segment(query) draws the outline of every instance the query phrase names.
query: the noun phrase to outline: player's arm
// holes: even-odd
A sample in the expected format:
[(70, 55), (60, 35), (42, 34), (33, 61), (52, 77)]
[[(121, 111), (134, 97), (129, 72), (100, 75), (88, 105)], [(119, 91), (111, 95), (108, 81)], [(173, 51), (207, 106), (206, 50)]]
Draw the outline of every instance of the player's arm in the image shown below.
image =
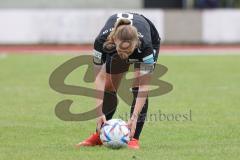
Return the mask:
[(138, 118), (138, 116), (141, 111), (143, 106), (144, 106), (148, 93), (149, 89), (149, 85), (151, 78), (154, 66), (154, 64), (141, 64), (139, 72), (140, 72), (140, 77), (138, 77), (139, 84), (139, 88), (138, 95), (136, 101), (135, 108), (133, 112), (133, 117), (131, 118)]
[(137, 121), (140, 113), (146, 101), (148, 94), (149, 89), (149, 85), (154, 68), (155, 63), (154, 60), (153, 54), (152, 54), (148, 56), (147, 55), (143, 63), (140, 64), (140, 69), (136, 72), (139, 72), (140, 73), (136, 75), (141, 75), (138, 77), (139, 88), (138, 93), (135, 104), (133, 113), (129, 122), (131, 133), (131, 137), (133, 137), (135, 132), (136, 126)]
[(136, 121), (144, 105), (148, 94), (149, 86), (149, 81), (150, 83), (152, 73), (154, 69), (154, 63), (155, 65), (154, 57), (154, 53), (152, 45), (151, 36), (150, 32), (151, 34), (150, 26), (148, 25), (142, 25), (140, 26), (136, 26), (139, 28), (137, 28), (140, 34), (141, 32), (142, 37), (140, 37), (141, 43), (143, 50), (142, 55), (143, 55), (142, 59), (143, 63), (140, 64), (140, 69), (139, 71), (140, 73), (136, 75), (140, 75), (138, 78), (139, 88), (138, 95), (136, 101), (136, 102), (133, 113), (131, 119)]
[(97, 90), (96, 95), (96, 106), (98, 107), (98, 111), (97, 115), (99, 116), (102, 115), (102, 107), (104, 91), (105, 83), (105, 73), (103, 65), (98, 65), (94, 64), (94, 71), (95, 81), (94, 81), (96, 92)]
[(102, 42), (101, 44), (97, 38), (94, 43), (93, 58), (94, 71), (95, 81), (94, 81), (96, 92), (96, 99), (97, 113), (96, 113), (98, 117), (97, 122), (97, 130), (99, 131), (100, 128), (103, 122), (104, 123), (107, 120), (102, 112), (102, 107), (104, 94), (105, 84), (105, 73), (106, 75), (105, 69), (105, 65), (104, 63), (106, 56), (102, 51)]

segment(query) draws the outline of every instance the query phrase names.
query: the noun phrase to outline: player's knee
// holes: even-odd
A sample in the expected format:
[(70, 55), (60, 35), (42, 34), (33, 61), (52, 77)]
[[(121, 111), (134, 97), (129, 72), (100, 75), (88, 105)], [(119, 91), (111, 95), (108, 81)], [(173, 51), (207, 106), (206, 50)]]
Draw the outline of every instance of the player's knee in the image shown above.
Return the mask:
[(105, 91), (117, 92), (116, 91), (116, 89), (111, 82), (107, 82), (106, 80), (105, 87)]

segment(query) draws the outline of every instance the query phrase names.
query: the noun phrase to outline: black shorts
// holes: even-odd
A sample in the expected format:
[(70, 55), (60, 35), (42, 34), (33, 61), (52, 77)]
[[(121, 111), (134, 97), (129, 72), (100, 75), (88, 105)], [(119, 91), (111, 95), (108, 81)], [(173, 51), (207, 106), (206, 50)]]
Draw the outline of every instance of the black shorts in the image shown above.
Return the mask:
[[(142, 62), (133, 62), (135, 63), (130, 62), (127, 60), (123, 60), (119, 57), (117, 53), (113, 53), (115, 54), (107, 54), (104, 56), (102, 56), (102, 64), (106, 64), (106, 73), (113, 74), (117, 74), (127, 72), (129, 68), (130, 64), (134, 64), (134, 68), (140, 68), (141, 63), (144, 63)], [(159, 48), (155, 48), (157, 49), (154, 49), (154, 62), (156, 63), (158, 58), (159, 52)]]

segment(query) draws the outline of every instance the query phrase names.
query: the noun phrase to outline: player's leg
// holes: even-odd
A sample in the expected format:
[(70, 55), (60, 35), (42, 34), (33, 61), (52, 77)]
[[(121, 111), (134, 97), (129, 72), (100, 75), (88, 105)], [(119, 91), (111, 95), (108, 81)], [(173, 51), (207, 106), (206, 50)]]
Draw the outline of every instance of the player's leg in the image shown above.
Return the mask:
[[(100, 106), (103, 102), (104, 93), (106, 77), (106, 54), (102, 54), (102, 53), (96, 50), (94, 50), (93, 55), (93, 60), (94, 70), (95, 80), (94, 82), (96, 91), (97, 90), (102, 92), (95, 92), (97, 93), (96, 98), (96, 106)], [(100, 145), (102, 144), (99, 137), (98, 133), (94, 132), (91, 136), (86, 139), (82, 141), (77, 144), (76, 145), (77, 148), (83, 146), (91, 146)], [(97, 111), (101, 113), (95, 113), (98, 115), (103, 112), (101, 111)]]
[(107, 58), (106, 65), (106, 77), (105, 90), (103, 102), (103, 112), (105, 115), (107, 120), (111, 119), (113, 116), (116, 110), (117, 104), (117, 91), (119, 87), (121, 80), (124, 74), (125, 74), (129, 67), (129, 64), (122, 60), (121, 61), (120, 57), (116, 54)]
[[(102, 111), (105, 115), (107, 120), (111, 119), (114, 114), (116, 110), (117, 104), (117, 97), (116, 93), (118, 88), (120, 84), (121, 79), (124, 73), (124, 70), (119, 69), (119, 63), (119, 59), (116, 60), (115, 58), (108, 57), (105, 65), (102, 66), (105, 67), (98, 70), (101, 72), (97, 72), (96, 81), (95, 79), (96, 88), (97, 88), (104, 91), (103, 98), (102, 102), (101, 99), (96, 103), (98, 104), (103, 103), (102, 107)], [(93, 146), (100, 145), (102, 144), (99, 137), (99, 135), (97, 132), (93, 134), (88, 138), (81, 142), (76, 145), (76, 147), (85, 146)], [(127, 63), (125, 67), (124, 65), (125, 73), (127, 68), (128, 70), (129, 65)], [(95, 70), (97, 69), (96, 67)]]
[(106, 120), (110, 120), (113, 116), (116, 110), (117, 105), (118, 101), (117, 98), (117, 90), (120, 84), (121, 79), (123, 75), (122, 73), (118, 74), (112, 74), (106, 73), (106, 79), (104, 95), (103, 102), (102, 110), (106, 117)]

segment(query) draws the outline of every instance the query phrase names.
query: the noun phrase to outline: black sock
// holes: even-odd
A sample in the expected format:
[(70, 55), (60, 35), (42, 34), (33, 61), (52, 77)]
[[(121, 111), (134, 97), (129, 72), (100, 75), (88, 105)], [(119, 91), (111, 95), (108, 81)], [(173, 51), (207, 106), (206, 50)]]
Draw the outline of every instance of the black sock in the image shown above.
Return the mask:
[(117, 97), (116, 92), (110, 91), (105, 91), (104, 94), (103, 103), (102, 110), (106, 117), (106, 121), (107, 120), (113, 119), (112, 118), (116, 110), (117, 105), (118, 101), (117, 103)]
[[(137, 124), (136, 127), (135, 133), (133, 138), (138, 139), (139, 139), (140, 135), (144, 125), (145, 119), (147, 114), (148, 106), (148, 96), (146, 100), (146, 101), (138, 118)], [(134, 97), (133, 100), (131, 108), (131, 117), (134, 110), (135, 105), (137, 96), (138, 94), (138, 89), (139, 89), (138, 87), (134, 87), (133, 89), (132, 87), (133, 97)]]

